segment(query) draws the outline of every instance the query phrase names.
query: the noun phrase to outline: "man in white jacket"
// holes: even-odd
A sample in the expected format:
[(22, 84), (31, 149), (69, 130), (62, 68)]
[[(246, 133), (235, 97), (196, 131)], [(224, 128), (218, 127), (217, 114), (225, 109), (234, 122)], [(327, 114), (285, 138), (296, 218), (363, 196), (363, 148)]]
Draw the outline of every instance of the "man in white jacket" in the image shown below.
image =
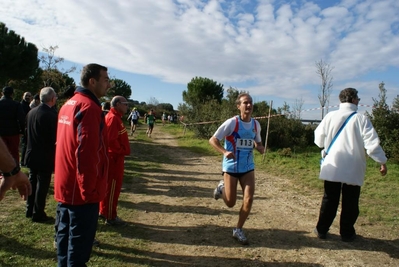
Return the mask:
[[(321, 239), (326, 239), (330, 227), (336, 215), (341, 193), (342, 191), (342, 204), (340, 220), (340, 233), (342, 241), (350, 242), (356, 239), (356, 232), (354, 226), (359, 214), (359, 199), (361, 186), (363, 185), (366, 167), (366, 153), (375, 161), (381, 164), (380, 171), (381, 175), (386, 175), (387, 171), (386, 163), (387, 159), (384, 152), (381, 147), (379, 138), (369, 119), (364, 115), (355, 113), (347, 122), (330, 148), (321, 165), (321, 169), (319, 178), (324, 180), (324, 194), (321, 205), (319, 217), (315, 230), (315, 234)], [(326, 151), (338, 131), (352, 113), (357, 111), (359, 101), (358, 90), (351, 88), (346, 88), (339, 93), (340, 105), (339, 110), (330, 112), (327, 114), (315, 131), (315, 144)]]

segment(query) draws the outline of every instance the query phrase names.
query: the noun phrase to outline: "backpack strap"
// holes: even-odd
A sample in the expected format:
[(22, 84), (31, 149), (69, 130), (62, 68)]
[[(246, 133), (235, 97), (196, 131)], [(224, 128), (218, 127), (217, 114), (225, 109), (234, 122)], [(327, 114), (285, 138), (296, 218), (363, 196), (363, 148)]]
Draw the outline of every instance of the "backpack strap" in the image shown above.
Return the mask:
[(325, 155), (328, 155), (328, 153), (332, 146), (335, 141), (343, 129), (346, 125), (349, 120), (353, 115), (357, 113), (356, 111), (352, 113), (351, 113), (345, 121), (341, 126), (340, 128), (334, 137), (330, 144), (328, 148), (325, 152)]

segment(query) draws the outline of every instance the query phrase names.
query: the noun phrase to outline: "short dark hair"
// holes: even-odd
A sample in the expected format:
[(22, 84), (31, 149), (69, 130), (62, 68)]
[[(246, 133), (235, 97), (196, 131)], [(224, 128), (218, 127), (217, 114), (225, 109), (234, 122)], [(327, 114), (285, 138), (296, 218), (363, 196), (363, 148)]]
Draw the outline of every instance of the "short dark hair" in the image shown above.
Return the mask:
[(9, 97), (13, 94), (14, 90), (12, 87), (8, 86), (7, 86), (3, 88), (2, 91), (4, 95)]
[(100, 77), (100, 73), (102, 71), (100, 70), (107, 71), (107, 68), (104, 66), (98, 64), (92, 63), (83, 67), (83, 69), (81, 73), (81, 84), (83, 87), (87, 87), (91, 78), (93, 78), (98, 81)]
[(104, 102), (102, 104), (102, 110), (110, 110), (111, 106), (111, 103), (108, 101)]
[(358, 91), (356, 89), (352, 88), (346, 88), (342, 90), (339, 95), (339, 99), (341, 103), (352, 103), (354, 99), (358, 98)]

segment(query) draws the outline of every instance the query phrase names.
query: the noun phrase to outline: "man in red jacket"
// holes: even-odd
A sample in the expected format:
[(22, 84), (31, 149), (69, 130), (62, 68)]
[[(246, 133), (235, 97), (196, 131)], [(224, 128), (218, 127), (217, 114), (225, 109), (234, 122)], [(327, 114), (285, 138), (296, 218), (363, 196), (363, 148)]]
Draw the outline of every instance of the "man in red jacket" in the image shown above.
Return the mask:
[(126, 155), (130, 155), (130, 146), (126, 129), (121, 118), (128, 110), (128, 103), (123, 96), (115, 96), (111, 101), (111, 108), (105, 117), (106, 124), (108, 145), (109, 165), (108, 182), (106, 198), (100, 202), (100, 216), (105, 219), (105, 224), (114, 226), (124, 224), (124, 223), (117, 215), (117, 206), (118, 200), (122, 186), (124, 171), (124, 159)]
[(85, 266), (89, 260), (96, 231), (99, 211), (99, 202), (103, 200), (106, 192), (108, 171), (107, 144), (105, 127), (105, 121), (98, 98), (104, 96), (110, 87), (109, 79), (106, 67), (96, 64), (89, 64), (83, 67), (81, 75), (81, 87), (77, 88), (73, 97), (68, 100), (61, 108), (58, 117), (54, 183), (54, 198), (58, 202), (56, 214), (56, 235), (58, 266)]

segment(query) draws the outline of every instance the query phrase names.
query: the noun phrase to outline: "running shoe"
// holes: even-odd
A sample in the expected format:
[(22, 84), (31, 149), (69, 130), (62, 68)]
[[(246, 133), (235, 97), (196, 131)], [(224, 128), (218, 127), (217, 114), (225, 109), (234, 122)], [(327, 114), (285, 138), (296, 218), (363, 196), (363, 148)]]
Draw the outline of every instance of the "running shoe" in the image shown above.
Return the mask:
[(224, 187), (224, 181), (222, 180), (221, 179), (218, 185), (215, 189), (213, 193), (213, 196), (215, 200), (217, 200), (222, 197), (222, 191)]
[(233, 238), (234, 238), (243, 245), (248, 245), (248, 240), (245, 235), (242, 229), (240, 228), (234, 228), (233, 231)]

